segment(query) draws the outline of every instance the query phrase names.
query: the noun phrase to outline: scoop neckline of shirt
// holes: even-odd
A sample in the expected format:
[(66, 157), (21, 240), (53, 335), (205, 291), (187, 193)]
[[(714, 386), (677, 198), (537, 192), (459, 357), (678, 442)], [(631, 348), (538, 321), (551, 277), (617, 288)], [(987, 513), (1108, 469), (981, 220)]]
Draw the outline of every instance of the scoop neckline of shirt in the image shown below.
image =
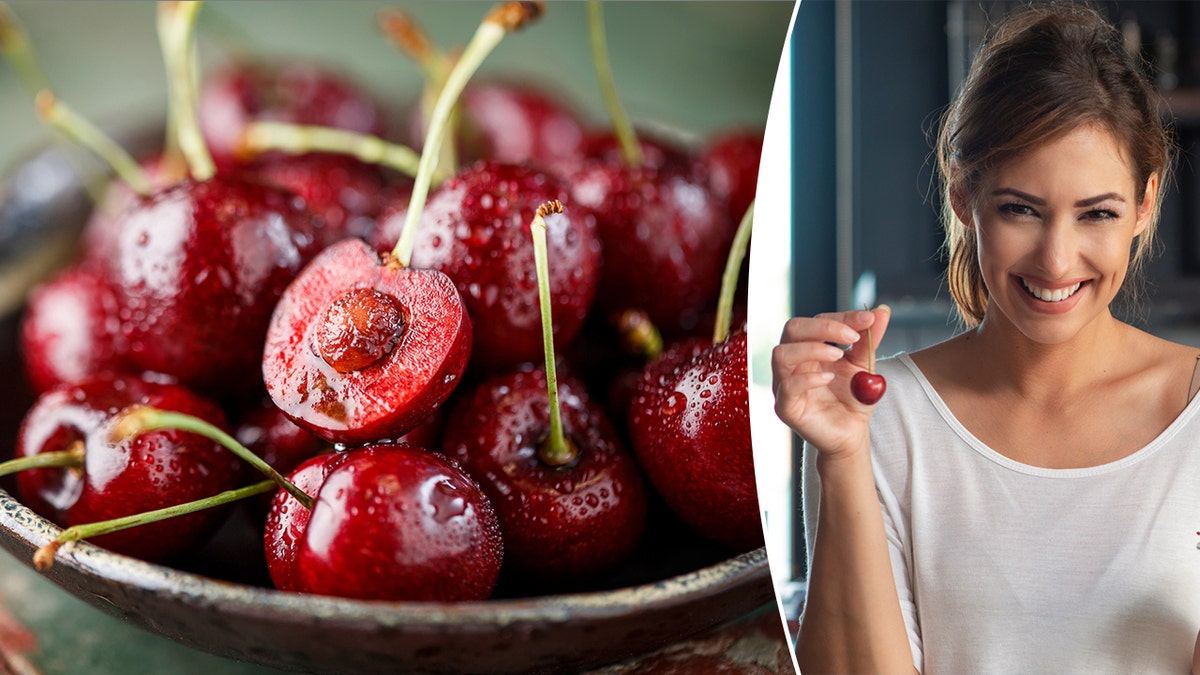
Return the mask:
[(899, 352), (894, 357), (910, 371), (924, 391), (928, 400), (943, 419), (973, 450), (990, 460), (1009, 469), (1034, 476), (1063, 478), (1092, 476), (1112, 472), (1140, 462), (1153, 454), (1175, 436), (1200, 407), (1200, 394), (1194, 396), (1172, 422), (1147, 444), (1122, 458), (1094, 466), (1070, 468), (1055, 468), (1039, 467), (1012, 459), (990, 447), (966, 428), (953, 413), (907, 352)]

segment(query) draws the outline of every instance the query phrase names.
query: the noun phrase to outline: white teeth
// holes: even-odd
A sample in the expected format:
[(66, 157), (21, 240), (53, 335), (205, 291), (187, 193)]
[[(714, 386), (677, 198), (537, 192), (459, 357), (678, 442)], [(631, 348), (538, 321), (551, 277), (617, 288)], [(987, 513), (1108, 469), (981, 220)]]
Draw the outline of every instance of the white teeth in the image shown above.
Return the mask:
[(1030, 285), (1026, 280), (1022, 279), (1022, 283), (1025, 289), (1031, 294), (1041, 300), (1047, 302), (1060, 302), (1072, 296), (1080, 287), (1082, 283), (1077, 283), (1070, 287), (1052, 290), (1048, 289), (1038, 288)]

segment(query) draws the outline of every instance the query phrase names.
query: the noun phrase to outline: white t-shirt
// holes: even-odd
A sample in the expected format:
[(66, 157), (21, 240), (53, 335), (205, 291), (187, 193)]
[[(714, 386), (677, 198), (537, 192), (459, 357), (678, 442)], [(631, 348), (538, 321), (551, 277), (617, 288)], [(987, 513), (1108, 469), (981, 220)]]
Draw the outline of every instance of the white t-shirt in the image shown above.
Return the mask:
[[(906, 353), (878, 362), (877, 369), (887, 378), (888, 390), (872, 417), (871, 436), (875, 479), (889, 539), (892, 564), (916, 665), (921, 672), (954, 674), (1189, 673), (1200, 618), (1200, 395), (1153, 442), (1119, 461), (1084, 469), (1043, 469), (1013, 461), (987, 447), (960, 424)], [(803, 487), (810, 552), (819, 492), (813, 452), (806, 448)]]

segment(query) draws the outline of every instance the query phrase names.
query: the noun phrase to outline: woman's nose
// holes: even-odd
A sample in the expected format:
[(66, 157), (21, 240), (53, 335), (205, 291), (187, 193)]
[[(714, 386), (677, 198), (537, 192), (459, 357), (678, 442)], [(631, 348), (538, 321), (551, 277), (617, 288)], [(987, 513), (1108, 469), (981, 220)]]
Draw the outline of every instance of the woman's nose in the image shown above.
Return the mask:
[(1069, 272), (1078, 252), (1078, 237), (1072, 223), (1064, 219), (1057, 219), (1047, 223), (1043, 229), (1039, 240), (1038, 257), (1039, 264), (1048, 279), (1052, 279), (1065, 276)]

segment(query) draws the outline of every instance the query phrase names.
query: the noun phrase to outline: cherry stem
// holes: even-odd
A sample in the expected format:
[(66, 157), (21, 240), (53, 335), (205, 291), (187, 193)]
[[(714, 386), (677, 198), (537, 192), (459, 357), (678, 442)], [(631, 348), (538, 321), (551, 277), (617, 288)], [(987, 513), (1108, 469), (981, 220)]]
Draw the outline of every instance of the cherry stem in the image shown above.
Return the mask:
[[(874, 373), (875, 363), (875, 359), (874, 350), (871, 337), (871, 330), (868, 325), (866, 331), (868, 354), (868, 372)], [(864, 310), (871, 311), (868, 306), (864, 305)]]
[(552, 213), (560, 215), (564, 209), (560, 201), (546, 202), (539, 206), (530, 225), (533, 241), (541, 314), (550, 423), (549, 435), (539, 448), (539, 458), (549, 466), (563, 466), (573, 461), (578, 456), (578, 450), (565, 436), (562, 425), (558, 394), (551, 302), (545, 218)]
[(621, 313), (617, 320), (617, 329), (623, 344), (627, 351), (641, 356), (649, 361), (658, 357), (664, 349), (663, 339), (660, 332), (643, 310), (627, 309)]
[[(377, 14), (380, 27), (391, 42), (401, 51), (415, 61), (424, 73), (426, 84), (422, 92), (420, 103), (422, 130), (428, 130), (431, 115), (439, 93), (443, 89), (455, 61), (436, 49), (429, 37), (410, 14), (400, 9), (386, 8)], [(457, 149), (454, 142), (442, 144), (438, 161), (439, 173), (442, 177), (452, 175), (457, 171)], [(458, 126), (458, 111), (456, 105), (448, 119), (446, 135), (455, 139)]]
[(543, 8), (542, 3), (508, 2), (497, 6), (486, 16), (446, 79), (430, 117), (411, 197), (400, 237), (391, 254), (404, 267), (409, 267), (415, 238), (416, 224), (425, 205), (439, 152), (446, 135), (446, 127), (456, 103), (467, 83), (486, 58), (508, 33), (519, 29), (540, 15)]
[(0, 2), (0, 52), (10, 64), (16, 76), (26, 90), (32, 94), (50, 87), (49, 80), (39, 63), (24, 27), (6, 2)]
[(719, 294), (713, 338), (713, 343), (718, 344), (725, 341), (729, 336), (732, 317), (734, 300), (741, 269), (749, 244), (752, 228), (754, 201), (752, 200), (741, 220), (734, 236), (724, 270)]
[(420, 157), (415, 151), (406, 146), (386, 141), (376, 136), (330, 127), (284, 123), (268, 121), (257, 121), (248, 124), (239, 142), (237, 153), (244, 156), (256, 154), (268, 150), (277, 150), (292, 154), (302, 154), (312, 152), (323, 152), (350, 156), (367, 163), (384, 166), (412, 176), (416, 174)]
[(203, 2), (198, 1), (165, 1), (158, 4), (158, 28), (160, 45), (167, 70), (169, 93), (169, 119), (175, 130), (174, 138), (186, 161), (191, 176), (198, 181), (209, 180), (215, 173), (215, 164), (200, 130), (196, 111), (197, 97), (194, 42), (193, 38), (196, 18)]
[(634, 129), (620, 100), (616, 87), (609, 58), (601, 3), (596, 0), (589, 0), (588, 5), (589, 32), (593, 61), (606, 107), (609, 111), (616, 135), (626, 164), (632, 167), (640, 166), (643, 161), (643, 154)]
[(209, 497), (177, 505), (98, 522), (74, 526), (63, 530), (57, 537), (38, 549), (33, 556), (34, 567), (40, 572), (45, 572), (52, 566), (58, 550), (65, 544), (82, 539), (86, 539), (189, 514), (230, 503), (268, 492), (276, 488), (274, 481), (267, 480), (244, 487), (225, 491)]
[(261, 458), (220, 428), (200, 418), (183, 413), (159, 409), (142, 405), (133, 405), (121, 412), (114, 424), (111, 434), (111, 441), (118, 442), (138, 434), (157, 430), (172, 429), (195, 433), (223, 446), (248, 463), (294, 497), (306, 508), (311, 509), (314, 503), (313, 498), (301, 490)]
[(88, 149), (109, 165), (112, 169), (133, 191), (143, 196), (149, 195), (153, 188), (149, 177), (134, 158), (101, 130), (79, 115), (58, 99), (46, 88), (37, 93), (35, 100), (36, 109), (39, 116), (46, 124)]
[(69, 445), (67, 450), (44, 452), (35, 455), (15, 458), (0, 463), (0, 476), (6, 476), (27, 470), (49, 468), (58, 468), (81, 469), (83, 465), (85, 452), (85, 444), (81, 440), (76, 440)]

